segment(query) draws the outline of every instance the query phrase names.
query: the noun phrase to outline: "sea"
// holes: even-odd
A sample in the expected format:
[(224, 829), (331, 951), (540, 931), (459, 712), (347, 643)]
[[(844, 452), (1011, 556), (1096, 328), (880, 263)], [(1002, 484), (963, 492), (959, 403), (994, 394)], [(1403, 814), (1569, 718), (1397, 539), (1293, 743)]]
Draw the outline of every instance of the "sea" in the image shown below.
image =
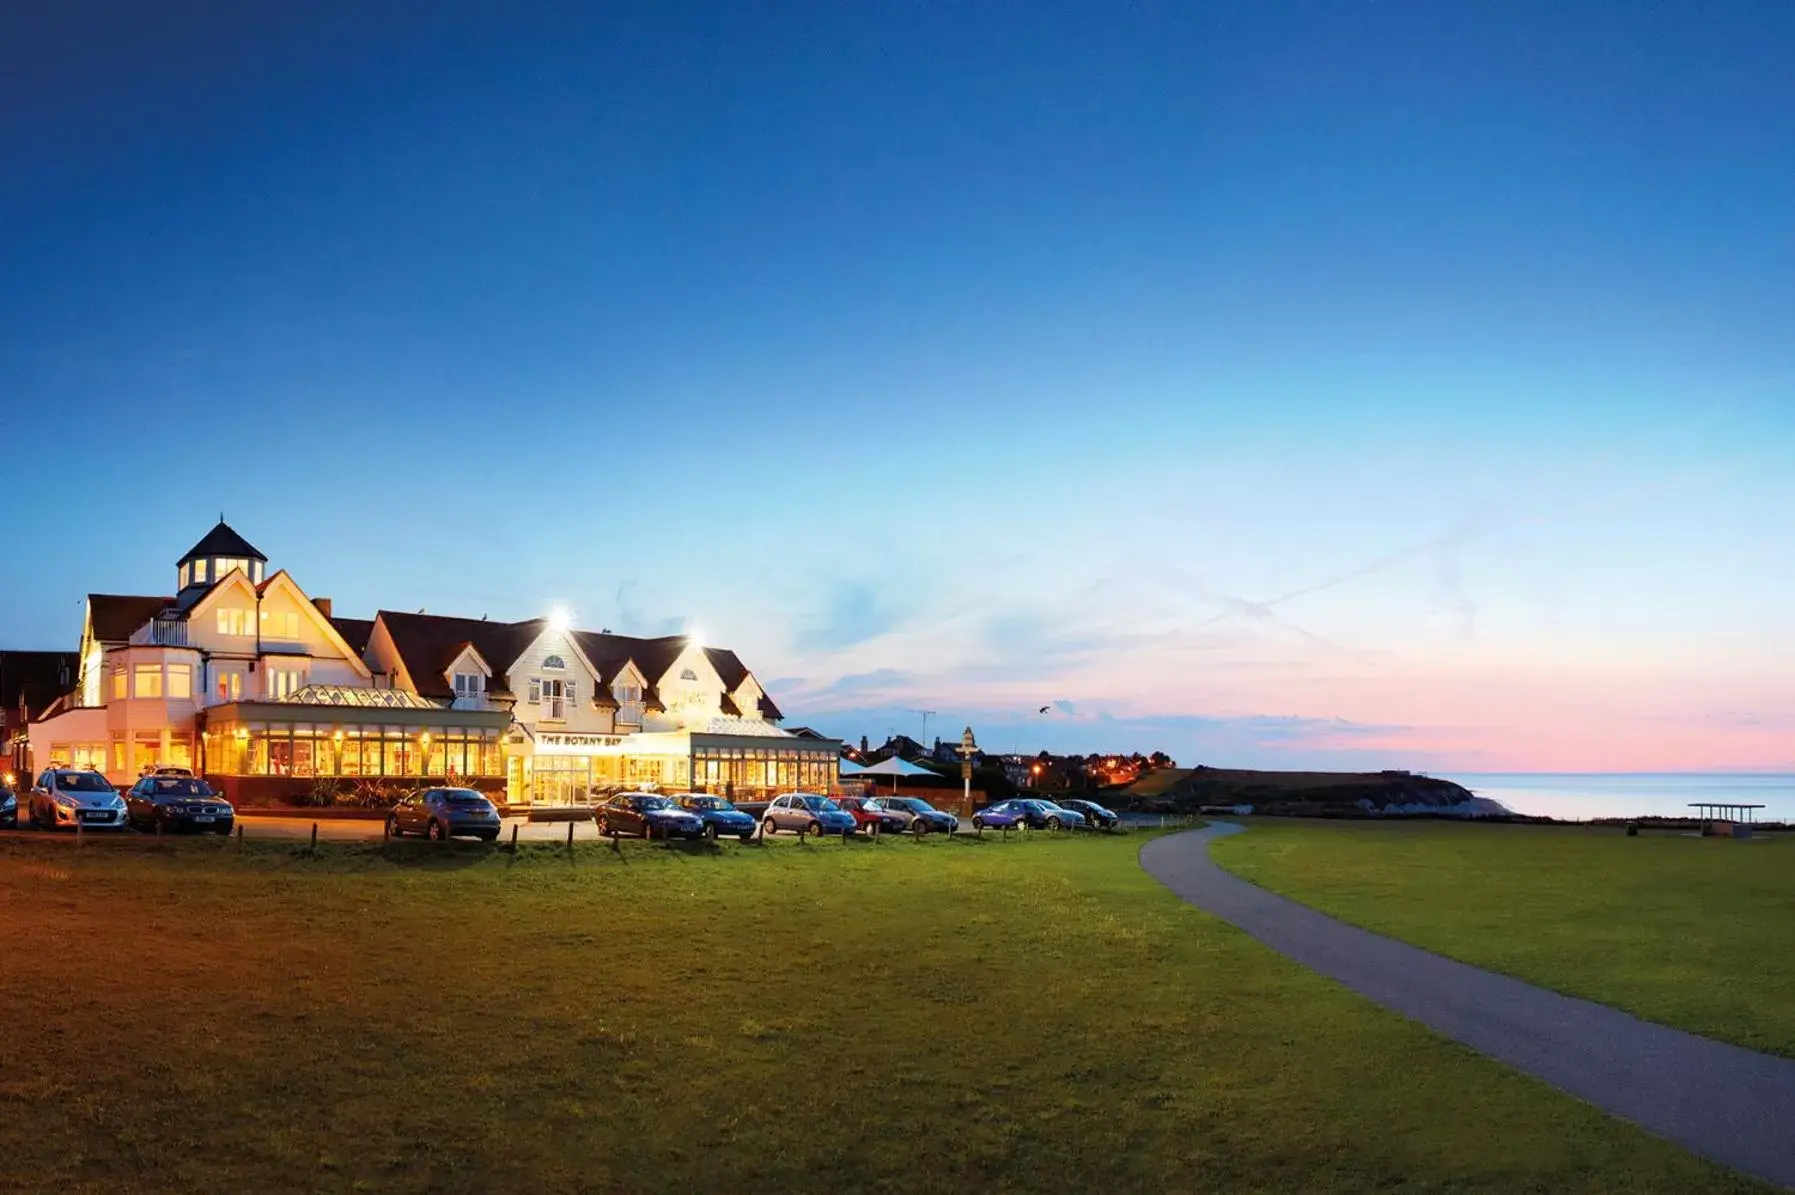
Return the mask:
[(1693, 816), (1690, 803), (1702, 801), (1765, 805), (1752, 813), (1753, 820), (1795, 822), (1795, 774), (1743, 773), (1696, 774), (1692, 773), (1513, 773), (1453, 774), (1431, 773), (1463, 785), (1479, 797), (1495, 801), (1514, 813), (1574, 820), (1608, 817)]

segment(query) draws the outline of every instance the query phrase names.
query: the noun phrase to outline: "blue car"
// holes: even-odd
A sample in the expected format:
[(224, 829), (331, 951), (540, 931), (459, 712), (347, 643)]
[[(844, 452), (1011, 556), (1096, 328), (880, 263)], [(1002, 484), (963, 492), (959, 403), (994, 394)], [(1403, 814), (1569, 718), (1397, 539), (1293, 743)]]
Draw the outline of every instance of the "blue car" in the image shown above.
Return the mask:
[(627, 791), (615, 796), (597, 810), (596, 817), (601, 835), (638, 834), (647, 839), (680, 837), (695, 839), (705, 836), (705, 826), (696, 812), (680, 808), (668, 795)]
[(1003, 802), (980, 811), (974, 818), (975, 827), (990, 828), (1019, 828), (1023, 826), (1038, 829), (1083, 829), (1089, 825), (1083, 814), (1042, 799), (1022, 798)]
[(734, 835), (745, 841), (752, 839), (757, 829), (757, 822), (752, 815), (736, 809), (730, 801), (723, 797), (703, 794), (687, 794), (678, 800), (681, 808), (698, 816), (703, 825), (703, 834), (707, 839), (714, 840), (721, 835)]
[(1022, 828), (1026, 820), (1026, 813), (1020, 801), (1010, 800), (997, 803), (975, 812), (971, 820), (975, 829), (1003, 829)]

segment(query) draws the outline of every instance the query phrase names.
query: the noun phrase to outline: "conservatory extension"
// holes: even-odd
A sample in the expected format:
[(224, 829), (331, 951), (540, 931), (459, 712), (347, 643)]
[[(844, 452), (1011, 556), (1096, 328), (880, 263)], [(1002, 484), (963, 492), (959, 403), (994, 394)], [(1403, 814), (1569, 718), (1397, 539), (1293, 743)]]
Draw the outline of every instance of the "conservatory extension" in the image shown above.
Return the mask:
[(217, 779), (227, 795), (236, 801), (293, 796), (320, 779), (393, 781), (404, 787), (432, 782), (500, 791), (505, 781), (500, 736), (510, 717), (505, 711), (449, 709), (400, 690), (316, 685), (305, 687), (279, 701), (238, 701), (212, 707), (202, 713), (200, 772)]

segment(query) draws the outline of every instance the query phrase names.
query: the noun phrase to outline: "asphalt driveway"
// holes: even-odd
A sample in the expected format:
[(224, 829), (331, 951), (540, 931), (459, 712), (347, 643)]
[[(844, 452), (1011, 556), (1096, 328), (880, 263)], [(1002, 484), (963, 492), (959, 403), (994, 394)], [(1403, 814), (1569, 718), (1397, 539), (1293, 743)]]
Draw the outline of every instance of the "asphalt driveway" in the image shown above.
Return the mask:
[(1795, 1060), (1766, 1055), (1641, 1020), (1613, 1008), (1560, 994), (1455, 961), (1342, 922), (1233, 876), (1210, 860), (1210, 840), (1245, 829), (1238, 824), (1218, 823), (1200, 830), (1151, 840), (1139, 856), (1146, 871), (1188, 902), (1231, 923), (1271, 948), (1398, 1013), (1712, 1160), (1785, 1187), (1795, 1188)]

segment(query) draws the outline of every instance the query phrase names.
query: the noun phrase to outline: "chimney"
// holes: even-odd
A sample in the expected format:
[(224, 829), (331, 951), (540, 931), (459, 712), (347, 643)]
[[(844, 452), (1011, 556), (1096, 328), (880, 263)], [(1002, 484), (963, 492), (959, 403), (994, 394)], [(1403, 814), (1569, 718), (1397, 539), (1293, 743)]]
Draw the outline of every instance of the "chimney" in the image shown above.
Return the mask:
[(860, 751), (863, 755), (867, 753), (869, 748), (869, 745), (867, 736), (863, 735), (860, 741)]
[(327, 620), (333, 616), (333, 606), (332, 599), (325, 597), (312, 598), (314, 605)]

